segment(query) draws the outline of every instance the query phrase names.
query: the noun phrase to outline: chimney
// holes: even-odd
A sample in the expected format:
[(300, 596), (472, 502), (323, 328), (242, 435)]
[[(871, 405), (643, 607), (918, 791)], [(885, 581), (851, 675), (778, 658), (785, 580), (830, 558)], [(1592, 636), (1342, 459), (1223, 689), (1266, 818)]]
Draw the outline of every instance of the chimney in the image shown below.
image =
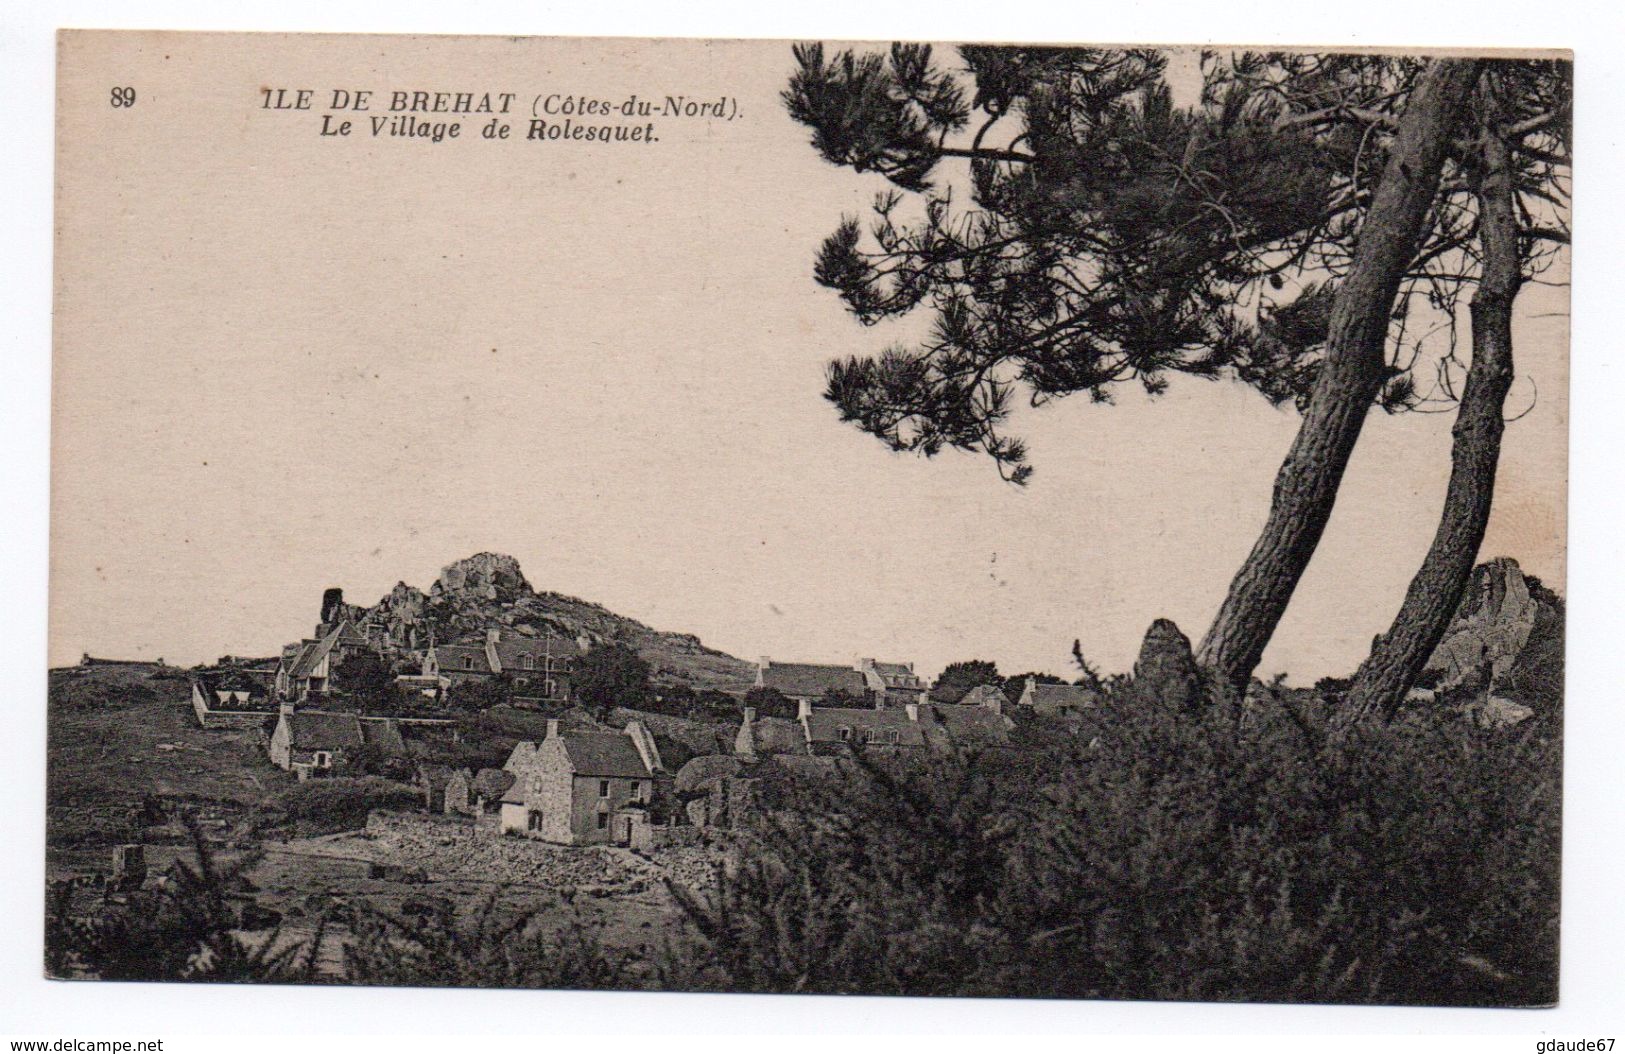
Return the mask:
[(757, 712), (754, 707), (745, 707), (743, 713), (743, 720), (744, 724), (749, 725), (755, 723)]
[(499, 627), (491, 627), (487, 629), (487, 639), (488, 643), (494, 644), (499, 642), (501, 637), (501, 631)]
[(798, 719), (805, 719), (811, 716), (812, 710), (812, 704), (810, 699), (803, 697), (798, 700), (798, 711), (797, 715)]
[(634, 720), (628, 722), (624, 730), (632, 740), (646, 769), (652, 774), (664, 772), (665, 768), (657, 746), (652, 735), (640, 721)]
[(905, 703), (905, 708), (909, 722), (918, 722), (919, 718), (919, 707), (917, 703)]
[(547, 719), (546, 732), (546, 739), (553, 739), (559, 737), (559, 719), (553, 718)]
[(764, 655), (759, 657), (759, 669), (764, 670), (770, 668), (771, 664), (771, 660), (770, 657)]

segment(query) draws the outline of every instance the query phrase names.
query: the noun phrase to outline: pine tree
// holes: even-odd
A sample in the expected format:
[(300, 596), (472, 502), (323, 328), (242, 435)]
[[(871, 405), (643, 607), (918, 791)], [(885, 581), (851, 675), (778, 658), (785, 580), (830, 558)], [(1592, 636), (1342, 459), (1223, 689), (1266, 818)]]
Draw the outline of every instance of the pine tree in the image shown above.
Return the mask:
[[(813, 129), (813, 146), (830, 162), (884, 175), (897, 189), (878, 197), (869, 229), (850, 215), (824, 243), (813, 271), (865, 325), (926, 310), (933, 323), (923, 342), (830, 363), (825, 394), (843, 417), (897, 449), (932, 456), (948, 448), (984, 452), (1013, 483), (1031, 477), (1025, 446), (1005, 429), (1018, 394), (1035, 406), (1077, 392), (1104, 404), (1123, 383), (1160, 394), (1173, 374), (1235, 379), (1303, 412), (1300, 432), (1279, 472), (1268, 521), (1198, 649), (1215, 681), (1238, 693), (1251, 675), (1323, 533), (1352, 450), (1373, 405), (1396, 413), (1451, 397), (1420, 382), (1422, 355), (1412, 314), (1448, 314), (1476, 274), (1460, 266), (1476, 224), (1468, 177), (1476, 162), (1459, 149), (1464, 113), (1486, 66), (1478, 60), (1266, 53), (1207, 54), (1201, 100), (1175, 107), (1159, 51), (962, 46), (962, 71), (939, 69), (926, 45), (893, 45), (888, 54), (835, 53), (813, 43), (795, 48), (797, 67), (783, 96), (790, 115)], [(943, 161), (964, 162), (970, 196), (933, 182)]]

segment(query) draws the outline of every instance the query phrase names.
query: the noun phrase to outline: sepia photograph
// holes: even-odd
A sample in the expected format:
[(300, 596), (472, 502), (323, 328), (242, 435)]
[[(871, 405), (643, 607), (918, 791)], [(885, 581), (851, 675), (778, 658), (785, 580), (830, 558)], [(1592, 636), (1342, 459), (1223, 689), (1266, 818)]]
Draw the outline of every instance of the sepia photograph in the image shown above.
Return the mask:
[(1573, 54), (1547, 50), (1283, 46), (61, 30), (57, 38), (45, 804), (43, 975), (57, 983), (138, 982), (1505, 1008), (1559, 1004), (1568, 546)]

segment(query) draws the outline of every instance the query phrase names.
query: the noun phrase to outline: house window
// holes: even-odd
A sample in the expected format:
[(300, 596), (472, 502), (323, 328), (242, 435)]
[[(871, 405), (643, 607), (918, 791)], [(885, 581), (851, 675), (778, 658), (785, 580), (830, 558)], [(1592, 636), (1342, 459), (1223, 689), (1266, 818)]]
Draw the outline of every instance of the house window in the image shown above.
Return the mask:
[(464, 670), (472, 670), (474, 665), (472, 656), (465, 656), (463, 660)]
[(888, 744), (895, 745), (899, 743), (899, 733), (895, 730), (888, 730), (886, 734), (886, 741)]
[(317, 751), (314, 755), (314, 765), (318, 768), (327, 768), (331, 767), (331, 756), (329, 752), (323, 751)]
[(554, 697), (556, 693), (556, 689), (555, 682), (551, 679), (544, 680), (544, 696), (550, 698)]
[(607, 829), (608, 814), (604, 813), (597, 813), (597, 830), (603, 830)]
[(599, 798), (608, 798), (610, 791), (610, 780), (600, 780), (599, 785)]
[(838, 729), (838, 736), (841, 741), (849, 741), (852, 737), (852, 729), (843, 726)]
[(529, 655), (525, 655), (523, 658), (523, 668), (527, 670), (535, 670), (535, 661), (533, 656)]
[(531, 810), (528, 815), (528, 830), (533, 832), (540, 831), (542, 827), (542, 812), (535, 810)]
[(640, 781), (634, 780), (630, 784), (630, 800), (633, 802), (642, 802), (642, 786)]

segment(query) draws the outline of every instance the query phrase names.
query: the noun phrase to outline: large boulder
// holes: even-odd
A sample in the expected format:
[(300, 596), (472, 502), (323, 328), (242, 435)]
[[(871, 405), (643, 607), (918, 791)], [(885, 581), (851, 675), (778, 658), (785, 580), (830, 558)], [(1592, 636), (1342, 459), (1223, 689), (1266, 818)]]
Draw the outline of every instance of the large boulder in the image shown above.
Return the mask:
[(718, 777), (732, 777), (744, 768), (743, 760), (731, 755), (702, 755), (691, 759), (679, 769), (674, 780), (674, 789), (679, 793), (689, 793), (708, 788), (711, 781)]
[(1134, 689), (1141, 698), (1175, 708), (1190, 709), (1200, 706), (1203, 696), (1201, 675), (1195, 660), (1189, 640), (1170, 619), (1158, 618), (1147, 630), (1134, 667)]

